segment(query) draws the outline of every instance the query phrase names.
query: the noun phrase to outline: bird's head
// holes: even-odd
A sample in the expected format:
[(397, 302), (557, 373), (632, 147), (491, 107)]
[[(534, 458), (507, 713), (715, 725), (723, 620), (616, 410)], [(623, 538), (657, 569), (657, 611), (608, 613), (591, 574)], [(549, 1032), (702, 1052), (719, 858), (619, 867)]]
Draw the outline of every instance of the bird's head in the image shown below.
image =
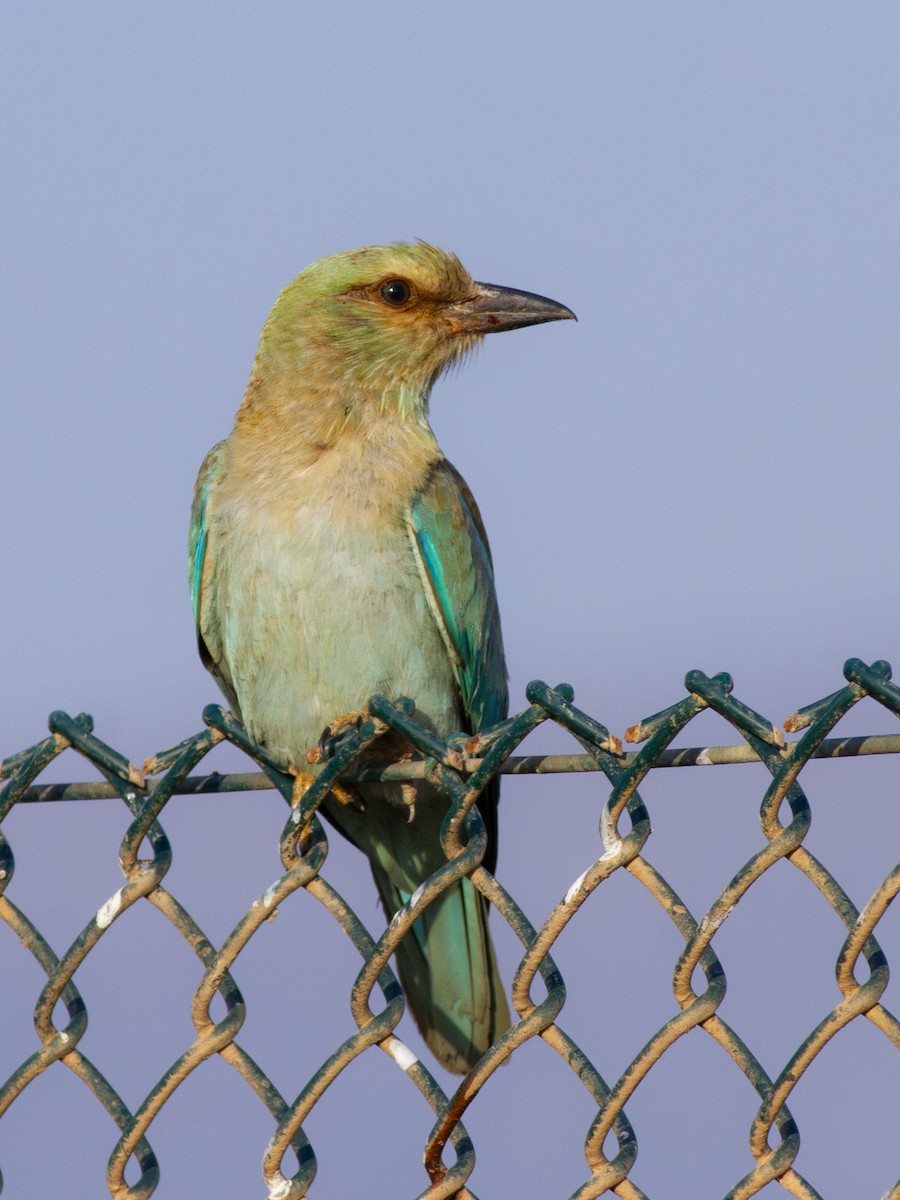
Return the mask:
[(368, 247), (323, 258), (303, 270), (279, 296), (264, 329), (256, 369), (288, 373), (318, 393), (335, 384), (345, 396), (384, 397), (400, 392), (426, 402), (430, 386), (443, 370), (473, 347), (484, 334), (575, 316), (567, 307), (534, 294), (476, 282), (454, 255), (422, 243)]

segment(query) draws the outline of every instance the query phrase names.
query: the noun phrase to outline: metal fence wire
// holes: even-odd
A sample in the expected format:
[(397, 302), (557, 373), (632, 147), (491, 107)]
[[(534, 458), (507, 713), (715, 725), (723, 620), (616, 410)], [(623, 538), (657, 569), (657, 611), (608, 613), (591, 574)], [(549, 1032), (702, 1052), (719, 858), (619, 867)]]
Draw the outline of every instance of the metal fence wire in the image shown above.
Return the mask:
[[(261, 1159), (269, 1197), (286, 1200), (307, 1196), (317, 1171), (316, 1154), (303, 1126), (318, 1101), (348, 1064), (375, 1046), (386, 1052), (434, 1113), (424, 1150), (423, 1198), (467, 1197), (476, 1151), (463, 1123), (472, 1100), (490, 1104), (492, 1076), (525, 1042), (539, 1038), (571, 1068), (574, 1086), (586, 1089), (595, 1113), (584, 1139), (585, 1177), (571, 1200), (611, 1194), (632, 1200), (645, 1195), (629, 1177), (638, 1155), (638, 1139), (627, 1114), (628, 1101), (673, 1045), (698, 1025), (737, 1067), (758, 1098), (748, 1137), (754, 1165), (728, 1192), (729, 1200), (754, 1196), (774, 1180), (790, 1195), (811, 1199), (823, 1194), (794, 1167), (801, 1137), (790, 1110), (791, 1092), (829, 1042), (855, 1019), (865, 1017), (895, 1047), (900, 1047), (900, 1022), (879, 1002), (888, 981), (888, 964), (873, 932), (900, 888), (900, 865), (891, 870), (858, 910), (833, 874), (803, 846), (812, 815), (798, 776), (810, 760), (900, 751), (900, 736), (828, 738), (836, 723), (865, 696), (900, 716), (900, 689), (890, 682), (890, 665), (849, 660), (840, 690), (796, 712), (781, 729), (734, 697), (729, 675), (688, 674), (684, 698), (626, 731), (626, 741), (641, 747), (627, 753), (602, 724), (574, 706), (570, 687), (530, 683), (525, 710), (481, 735), (440, 740), (416, 721), (413, 702), (372, 697), (367, 720), (326, 747), (321, 774), (289, 811), (279, 842), (283, 873), (252, 903), (220, 947), (213, 946), (184, 905), (163, 884), (173, 856), (160, 819), (176, 794), (276, 788), (290, 805), (295, 783), (222, 707), (207, 707), (204, 730), (137, 767), (94, 735), (91, 717), (52, 713), (49, 736), (0, 763), (0, 822), (21, 803), (120, 798), (132, 817), (119, 854), (125, 880), (60, 956), (8, 894), (14, 871), (13, 850), (0, 832), (0, 915), (47, 977), (35, 1005), (34, 1023), (39, 1042), (0, 1088), (1, 1116), (50, 1065), (61, 1063), (97, 1097), (116, 1125), (118, 1137), (108, 1161), (106, 1186), (116, 1200), (151, 1196), (161, 1173), (151, 1142), (153, 1121), (182, 1082), (215, 1054), (228, 1063), (269, 1111), (275, 1129)], [(521, 941), (521, 958), (510, 985), (514, 1022), (449, 1096), (395, 1032), (405, 1001), (389, 960), (421, 911), (465, 874)], [(727, 978), (712, 943), (725, 920), (762, 876), (783, 859), (808, 879), (845, 927), (836, 958), (837, 1002), (807, 1033), (776, 1075), (768, 1074), (745, 1041), (719, 1015)], [(599, 886), (619, 872), (629, 872), (674, 923), (684, 942), (672, 976), (673, 1011), (616, 1079), (607, 1079), (561, 1026), (565, 985), (552, 957), (554, 943)], [(311, 894), (334, 920), (334, 937), (349, 937), (362, 962), (349, 1000), (356, 1031), (330, 1053), (295, 1098), (286, 1098), (237, 1041), (246, 1007), (232, 970), (254, 933), (300, 888)], [(108, 930), (143, 900), (156, 907), (185, 940), (204, 971), (189, 1005), (196, 1036), (133, 1111), (123, 1100), (128, 1081), (110, 1079), (78, 1049), (88, 1018), (75, 975)], [(441, 788), (449, 806), (441, 835), (447, 861), (377, 935), (369, 930), (322, 873), (329, 842), (316, 810), (337, 781), (424, 778)], [(727, 764), (760, 760), (771, 775), (760, 809), (761, 843), (704, 913), (695, 916), (645, 855), (652, 826), (638, 788), (653, 767)], [(594, 859), (537, 928), (504, 885), (480, 866), (487, 838), (475, 801), (496, 774), (592, 771), (598, 785), (599, 838)], [(721, 714), (741, 738), (737, 745), (674, 750), (672, 740), (706, 708)], [(107, 782), (40, 785), (37, 781), (49, 763), (69, 747), (90, 760)], [(527, 734), (546, 721), (556, 722), (580, 743), (580, 753), (548, 756), (516, 754)], [(214, 746), (226, 738), (256, 761), (259, 771), (230, 775), (192, 773)], [(414, 754), (391, 764), (373, 763), (373, 745), (389, 729), (405, 738)], [(68, 1019), (61, 1029), (52, 1020), (59, 1001)], [(615, 996), (603, 997), (604, 1011), (614, 1008)], [(900, 1180), (885, 1195), (900, 1199)], [(138, 856), (143, 842), (153, 850), (150, 858)]]

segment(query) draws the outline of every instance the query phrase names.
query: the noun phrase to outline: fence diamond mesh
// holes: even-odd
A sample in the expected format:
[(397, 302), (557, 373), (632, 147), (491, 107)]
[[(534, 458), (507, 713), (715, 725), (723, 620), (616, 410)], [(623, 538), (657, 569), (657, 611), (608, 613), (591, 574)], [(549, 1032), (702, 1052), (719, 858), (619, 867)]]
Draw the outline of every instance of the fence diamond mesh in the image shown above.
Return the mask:
[[(806, 1200), (832, 1195), (828, 1183), (797, 1166), (802, 1131), (790, 1110), (793, 1091), (832, 1040), (862, 1017), (877, 1031), (884, 1052), (900, 1046), (900, 1022), (881, 1002), (890, 971), (875, 930), (900, 888), (900, 864), (889, 871), (859, 908), (838, 880), (841, 863), (823, 864), (805, 846), (812, 810), (799, 777), (811, 760), (898, 752), (900, 735), (829, 737), (841, 718), (864, 697), (900, 716), (900, 688), (891, 683), (888, 663), (849, 660), (840, 690), (800, 709), (779, 728), (733, 696), (730, 676), (688, 673), (684, 698), (626, 730), (630, 751), (598, 721), (575, 706), (571, 688), (534, 682), (527, 689), (527, 707), (492, 730), (442, 741), (416, 721), (414, 702), (373, 696), (365, 722), (323, 747), (321, 772), (306, 792), (220, 706), (204, 710), (205, 729), (137, 767), (95, 735), (91, 717), (52, 713), (49, 736), (0, 762), (0, 823), (16, 805), (119, 798), (131, 818), (118, 854), (124, 882), (94, 913), (68, 948), (53, 947), (15, 899), (13, 847), (0, 831), (0, 915), (40, 970), (42, 986), (34, 1006), (35, 1049), (23, 1044), (21, 1059), (0, 1090), (0, 1117), (12, 1108), (45, 1071), (67, 1069), (103, 1106), (112, 1122), (106, 1188), (116, 1200), (152, 1196), (162, 1170), (153, 1149), (153, 1122), (182, 1083), (216, 1055), (225, 1061), (271, 1115), (271, 1138), (259, 1155), (269, 1197), (284, 1200), (316, 1194), (317, 1156), (307, 1121), (326, 1092), (354, 1060), (383, 1051), (429, 1111), (421, 1197), (471, 1197), (477, 1147), (465, 1125), (472, 1104), (489, 1105), (501, 1065), (537, 1038), (566, 1065), (573, 1088), (584, 1089), (593, 1115), (584, 1135), (583, 1177), (571, 1200), (614, 1194), (632, 1200), (645, 1195), (635, 1181), (642, 1131), (629, 1121), (629, 1103), (682, 1037), (699, 1028), (733, 1066), (733, 1087), (753, 1090), (747, 1171), (729, 1187), (728, 1200), (755, 1196), (770, 1184)], [(509, 981), (514, 1023), (453, 1090), (441, 1086), (430, 1068), (396, 1033), (405, 1002), (391, 965), (391, 954), (422, 911), (465, 874), (518, 939), (520, 960)], [(753, 1048), (720, 1014), (728, 978), (714, 944), (724, 922), (767, 873), (786, 865), (805, 879), (838, 920), (833, 1006), (808, 1027), (777, 1070), (765, 1070)], [(627, 1067), (615, 1076), (604, 1070), (602, 1036), (591, 1041), (590, 1055), (565, 1030), (566, 985), (552, 955), (557, 940), (601, 886), (626, 871), (676, 927), (682, 947), (672, 970), (672, 1010), (645, 1043), (629, 1049)], [(301, 891), (315, 899), (332, 922), (333, 939), (348, 939), (359, 956), (359, 970), (349, 997), (353, 1032), (321, 1054), (319, 1069), (286, 1096), (239, 1042), (247, 1008), (239, 983), (242, 953), (262, 926)], [(79, 1049), (89, 1019), (77, 974), (109, 930), (144, 904), (155, 906), (198, 960), (199, 987), (184, 999), (196, 1034), (135, 1106), (125, 1103), (133, 1085), (109, 1064), (97, 1065)], [(384, 926), (363, 921), (327, 877), (329, 838), (317, 809), (338, 781), (428, 778), (448, 798), (441, 838), (447, 861)], [(283, 870), (252, 902), (223, 941), (216, 946), (166, 883), (174, 852), (161, 822), (179, 795), (277, 788), (289, 807), (278, 847)], [(705, 911), (693, 912), (648, 856), (652, 846), (650, 816), (638, 789), (656, 768), (724, 765), (762, 762), (770, 778), (761, 801), (759, 845), (746, 861), (722, 864), (729, 880)], [(482, 866), (487, 835), (476, 805), (480, 792), (497, 774), (551, 774), (591, 771), (600, 833), (588, 864), (540, 921), (526, 896), (513, 894)], [(671, 743), (705, 709), (719, 713), (739, 736), (736, 744), (676, 750)], [(48, 764), (70, 748), (91, 762), (106, 782), (40, 783)], [(565, 755), (523, 755), (523, 740), (543, 722), (557, 723), (581, 746)], [(252, 758), (258, 770), (225, 775), (196, 773), (206, 754), (225, 739)], [(405, 739), (413, 754), (391, 764), (377, 761), (378, 740), (389, 730)], [(605, 1031), (615, 1029), (616, 994), (598, 996)], [(884, 1196), (900, 1199), (900, 1180)], [(557, 803), (551, 819), (566, 820)]]

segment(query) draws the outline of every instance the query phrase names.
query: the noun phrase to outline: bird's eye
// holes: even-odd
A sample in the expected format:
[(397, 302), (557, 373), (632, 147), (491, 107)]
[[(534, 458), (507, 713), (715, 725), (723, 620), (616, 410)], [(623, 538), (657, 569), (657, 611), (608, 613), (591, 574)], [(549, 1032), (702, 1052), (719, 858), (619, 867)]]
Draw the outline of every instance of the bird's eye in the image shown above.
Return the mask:
[(411, 296), (411, 290), (409, 284), (401, 279), (393, 279), (384, 283), (380, 290), (380, 297), (388, 304), (397, 307), (402, 306), (408, 302)]

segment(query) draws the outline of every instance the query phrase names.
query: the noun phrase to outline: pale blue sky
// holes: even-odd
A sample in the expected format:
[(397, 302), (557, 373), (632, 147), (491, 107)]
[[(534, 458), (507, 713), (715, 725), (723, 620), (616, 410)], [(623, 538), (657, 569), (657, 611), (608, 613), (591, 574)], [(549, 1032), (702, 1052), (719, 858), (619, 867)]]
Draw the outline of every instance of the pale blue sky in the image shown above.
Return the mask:
[[(473, 3), (49, 4), (36, 0), (0, 10), (2, 353), (0, 630), (5, 691), (0, 757), (39, 740), (51, 709), (93, 712), (99, 736), (137, 761), (198, 729), (203, 705), (219, 696), (196, 656), (184, 570), (192, 482), (206, 449), (229, 431), (266, 313), (282, 285), (317, 256), (359, 245), (420, 237), (457, 252), (476, 278), (540, 292), (572, 306), (580, 321), (497, 337), (434, 391), (433, 427), (478, 497), (492, 539), (515, 708), (530, 677), (573, 683), (579, 704), (616, 732), (679, 698), (687, 669), (731, 670), (740, 697), (775, 720), (840, 686), (845, 657), (900, 659), (896, 544), (900, 281), (900, 16), (895, 4), (578, 2), (553, 6)], [(631, 881), (611, 881), (562, 938), (557, 957), (571, 991), (561, 1020), (611, 1080), (674, 1008), (668, 985), (678, 941)], [(720, 933), (735, 1024), (773, 1072), (838, 998), (831, 973), (843, 935), (824, 903), (786, 869)], [(628, 1106), (641, 1148), (633, 1179), (652, 1196), (720, 1196), (752, 1165), (745, 1134), (755, 1107), (751, 1091), (698, 1031), (674, 1050)], [(92, 1022), (85, 1046), (135, 1105), (192, 1037), (186, 1005), (197, 971), (153, 913), (131, 912), (79, 974)], [(295, 903), (239, 961), (236, 978), (249, 997), (244, 1042), (291, 1097), (349, 1027), (343, 999), (356, 962), (310, 903)], [(471, 1188), (480, 1196), (569, 1195), (587, 1175), (580, 1147), (594, 1108), (545, 1046), (525, 1049), (466, 1117), (479, 1157)], [(879, 1195), (896, 1179), (897, 1056), (869, 1025), (832, 1046), (792, 1102), (804, 1139), (798, 1166), (826, 1196)], [(431, 1121), (411, 1086), (374, 1050), (315, 1112), (308, 1129), (321, 1163), (315, 1195), (413, 1196), (426, 1185), (419, 1154)], [(17, 812), (6, 823), (18, 861), (10, 897), (29, 909), (60, 953), (120, 881), (115, 850), (128, 822), (113, 803)], [(162, 821), (176, 846), (171, 887), (219, 940), (276, 874), (282, 802), (268, 796), (173, 802)], [(195, 1075), (149, 1133), (163, 1164), (158, 1198), (264, 1196), (258, 1164), (271, 1122), (226, 1065), (212, 1062)], [(764, 777), (752, 767), (654, 780), (644, 789), (657, 832), (647, 851), (699, 915), (761, 840), (755, 818)], [(0, 1159), (9, 1195), (99, 1195), (114, 1131), (97, 1104), (59, 1068), (30, 1087), (0, 1126)], [(508, 782), (501, 814), (500, 875), (536, 922), (601, 850), (595, 824), (604, 792), (584, 780)], [(897, 857), (896, 765), (839, 763), (810, 774), (816, 848), (861, 905)], [(0, 1078), (34, 1049), (29, 1014), (40, 980), (10, 936), (0, 942)], [(334, 844), (328, 870), (374, 927), (379, 920), (366, 864), (348, 847)], [(336, 957), (339, 982), (319, 1001), (305, 982), (312, 955)], [(67, 1107), (48, 1151), (33, 1131), (49, 1104)], [(892, 730), (893, 721), (872, 706), (849, 719), (853, 731)], [(687, 742), (732, 740), (711, 717)], [(50, 775), (83, 779), (88, 769), (71, 754)], [(841, 1087), (859, 1125), (846, 1124), (830, 1097)], [(388, 1143), (391, 1184), (370, 1178)], [(544, 730), (533, 745), (569, 748), (562, 734)], [(508, 974), (515, 947), (499, 939)]]

